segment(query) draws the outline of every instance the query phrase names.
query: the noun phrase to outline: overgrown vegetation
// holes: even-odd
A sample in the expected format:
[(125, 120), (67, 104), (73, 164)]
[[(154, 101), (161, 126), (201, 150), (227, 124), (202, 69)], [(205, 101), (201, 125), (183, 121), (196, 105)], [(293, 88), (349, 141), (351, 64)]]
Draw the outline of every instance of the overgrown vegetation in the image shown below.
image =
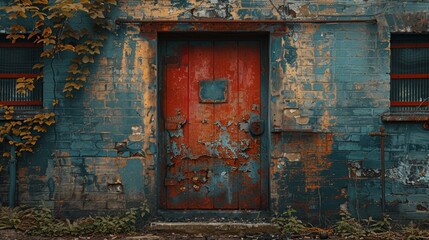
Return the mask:
[[(71, 59), (68, 68), (63, 70), (68, 72), (65, 85), (61, 86), (66, 97), (72, 97), (75, 92), (83, 88), (86, 82), (90, 81), (90, 64), (95, 63), (95, 56), (100, 54), (108, 32), (112, 30), (114, 24), (106, 18), (112, 7), (117, 4), (117, 0), (57, 0), (53, 1), (43, 0), (13, 0), (6, 6), (0, 7), (0, 18), (3, 24), (2, 28), (6, 28), (8, 33), (7, 38), (13, 43), (25, 39), (44, 46), (40, 56), (41, 62), (34, 65), (33, 69), (49, 69), (52, 73), (50, 81), (56, 86), (55, 72), (53, 66), (54, 60), (62, 61), (63, 54), (68, 54), (64, 59)], [(42, 133), (47, 131), (47, 127), (55, 123), (55, 107), (59, 101), (53, 88), (54, 98), (51, 109), (46, 109), (41, 113), (25, 119), (15, 119), (13, 106), (2, 106), (0, 111), (6, 121), (0, 122), (0, 143), (6, 143), (11, 146), (15, 146), (15, 152), (18, 157), (25, 152), (32, 152)], [(18, 93), (27, 94), (35, 89), (35, 82), (46, 78), (41, 70), (36, 77), (22, 77), (17, 79), (16, 89)], [(7, 151), (3, 153), (3, 157), (10, 158), (11, 154)]]
[(392, 225), (391, 219), (388, 215), (384, 215), (382, 219), (376, 220), (371, 217), (360, 221), (354, 218), (349, 214), (342, 214), (341, 220), (337, 221), (334, 226), (325, 229), (313, 227), (304, 223), (295, 215), (296, 211), (290, 207), (286, 211), (281, 214), (277, 214), (272, 220), (273, 223), (277, 225), (282, 235), (286, 237), (295, 237), (300, 239), (304, 237), (314, 237), (322, 239), (328, 239), (330, 234), (335, 239), (351, 239), (374, 240), (414, 240), (429, 239), (429, 230), (420, 228), (418, 225), (411, 223), (408, 225), (398, 225), (394, 228)]
[[(18, 158), (24, 152), (33, 152), (33, 148), (37, 142), (40, 138), (40, 133), (47, 132), (47, 127), (55, 123), (55, 115), (52, 111), (48, 113), (40, 113), (28, 118), (21, 120), (17, 120), (7, 121), (2, 124), (4, 125), (0, 125), (0, 143), (5, 142), (12, 146), (15, 146), (15, 151)], [(15, 108), (11, 107), (3, 106), (4, 118), (7, 120), (13, 119), (14, 109)], [(10, 158), (12, 154), (8, 151), (4, 151), (2, 155), (4, 157)]]
[(300, 219), (293, 214), (297, 212), (290, 206), (288, 206), (287, 210), (281, 214), (276, 214), (276, 215), (272, 220), (272, 222), (276, 224), (279, 228), (281, 230), (282, 234), (289, 235), (297, 235), (305, 233), (306, 227)]
[(50, 209), (44, 208), (25, 208), (21, 207), (12, 209), (5, 207), (0, 207), (0, 229), (15, 229), (24, 232), (29, 235), (51, 237), (69, 235), (76, 236), (96, 234), (110, 234), (127, 233), (135, 231), (138, 218), (143, 219), (150, 212), (145, 201), (139, 208), (132, 208), (120, 217), (106, 216), (86, 217), (73, 220), (65, 219), (55, 219)]
[(384, 215), (382, 220), (374, 220), (372, 217), (359, 221), (347, 213), (342, 216), (341, 220), (336, 223), (335, 227), (335, 231), (336, 235), (340, 236), (346, 239), (397, 239), (398, 233), (392, 231), (391, 219), (388, 215)]

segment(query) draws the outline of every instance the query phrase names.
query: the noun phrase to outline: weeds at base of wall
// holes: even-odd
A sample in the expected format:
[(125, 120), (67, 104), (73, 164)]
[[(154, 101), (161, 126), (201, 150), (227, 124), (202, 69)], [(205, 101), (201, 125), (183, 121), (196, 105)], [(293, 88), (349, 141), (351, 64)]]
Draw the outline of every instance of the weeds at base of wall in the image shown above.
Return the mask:
[(36, 236), (53, 237), (69, 235), (74, 236), (97, 234), (114, 234), (135, 232), (137, 220), (140, 218), (144, 220), (149, 211), (146, 201), (138, 208), (133, 208), (128, 211), (121, 217), (104, 216), (86, 217), (74, 220), (64, 219), (56, 219), (54, 218), (51, 210), (46, 208), (32, 208), (18, 207), (13, 209), (5, 207), (0, 207), (0, 229), (15, 229), (23, 232), (28, 235)]
[(288, 239), (291, 238), (303, 239), (305, 237), (310, 237), (313, 239), (330, 239), (330, 235), (335, 239), (384, 240), (414, 240), (429, 239), (429, 229), (422, 229), (417, 225), (412, 222), (406, 226), (400, 225), (393, 227), (391, 221), (392, 220), (388, 215), (384, 215), (383, 219), (379, 220), (375, 220), (371, 217), (360, 221), (354, 218), (349, 214), (342, 214), (341, 220), (337, 222), (331, 228), (325, 229), (310, 226), (304, 223), (295, 215), (296, 211), (289, 206), (286, 211), (280, 214), (276, 214), (272, 221), (279, 229), (282, 235)]

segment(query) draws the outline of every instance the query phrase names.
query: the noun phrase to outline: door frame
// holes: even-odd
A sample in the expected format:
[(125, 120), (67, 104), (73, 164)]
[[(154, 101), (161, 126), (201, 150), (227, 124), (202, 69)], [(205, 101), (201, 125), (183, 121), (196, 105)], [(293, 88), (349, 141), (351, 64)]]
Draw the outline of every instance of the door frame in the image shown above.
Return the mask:
[[(157, 34), (157, 85), (158, 89), (157, 100), (157, 151), (156, 165), (157, 181), (156, 185), (157, 193), (157, 205), (158, 214), (174, 218), (186, 217), (188, 215), (196, 216), (225, 217), (231, 217), (252, 218), (256, 215), (260, 216), (265, 215), (269, 216), (271, 206), (270, 201), (270, 170), (269, 166), (270, 158), (270, 121), (269, 88), (269, 74), (270, 70), (269, 65), (269, 46), (270, 32), (244, 32), (240, 33), (220, 32), (163, 32)], [(165, 72), (163, 60), (163, 56), (165, 56), (165, 46), (167, 42), (173, 40), (208, 40), (212, 41), (233, 40), (252, 40), (259, 41), (260, 45), (261, 69), (260, 87), (261, 95), (261, 119), (264, 119), (265, 131), (261, 137), (261, 186), (261, 210), (195, 210), (170, 210), (166, 208), (166, 188), (164, 185), (164, 181), (166, 173), (166, 165), (165, 160), (167, 155), (166, 150), (166, 140), (163, 115), (164, 105), (164, 92)]]

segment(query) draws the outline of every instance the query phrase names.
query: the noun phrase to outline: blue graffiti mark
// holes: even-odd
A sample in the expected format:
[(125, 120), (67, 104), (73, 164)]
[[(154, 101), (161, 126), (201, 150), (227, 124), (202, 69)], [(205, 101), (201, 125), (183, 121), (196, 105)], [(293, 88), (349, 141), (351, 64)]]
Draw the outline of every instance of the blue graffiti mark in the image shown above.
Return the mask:
[[(246, 154), (244, 152), (248, 150), (249, 148), (250, 150), (250, 139), (242, 139), (240, 142), (240, 150), (242, 154)], [(248, 158), (247, 156), (246, 159)]]
[(183, 129), (180, 129), (176, 130), (170, 130), (168, 131), (169, 135), (171, 138), (174, 137), (184, 137)]
[(190, 4), (189, 1), (179, 0), (170, 0), (172, 6), (176, 8), (186, 8), (191, 6), (191, 2)]
[(236, 155), (237, 149), (237, 143), (233, 141), (231, 141), (231, 137), (229, 133), (227, 132), (223, 132), (220, 136), (221, 142), (220, 146), (221, 146), (223, 151), (226, 153), (228, 152), (228, 150), (233, 154), (234, 158), (237, 158), (237, 153)]
[(211, 156), (219, 157), (219, 152), (217, 148), (217, 147), (219, 144), (217, 140), (216, 140), (212, 142), (204, 142), (204, 144), (206, 148), (206, 149), (209, 153), (210, 157)]
[(228, 121), (228, 123), (224, 126), (219, 120), (213, 124), (219, 127), (219, 129), (223, 132), (219, 135), (219, 139), (216, 139), (212, 142), (204, 142), (207, 151), (209, 152), (210, 156), (219, 157), (221, 152), (219, 150), (220, 148), (222, 153), (227, 153), (229, 152), (234, 156), (232, 157), (237, 158), (237, 151), (238, 146), (237, 142), (233, 141), (231, 141), (231, 137), (227, 130), (228, 127), (232, 125), (233, 121)]
[(71, 175), (75, 175), (75, 184), (82, 185), (82, 190), (80, 191), (84, 192), (89, 188), (88, 190), (93, 190), (94, 185), (98, 191), (101, 188), (98, 184), (98, 177), (93, 173), (88, 172), (86, 168), (87, 166), (84, 158), (76, 158), (72, 160), (73, 169), (71, 173)]
[(247, 122), (240, 122), (239, 125), (239, 131), (241, 131), (248, 132), (249, 128), (249, 123)]
[(178, 146), (176, 142), (172, 141), (171, 145), (171, 149), (174, 157), (179, 156), (181, 154), (181, 150)]
[(152, 154), (156, 154), (157, 150), (156, 152), (157, 147), (155, 146), (157, 146), (155, 142), (150, 142), (148, 150), (148, 152)]
[[(288, 46), (286, 49), (285, 54), (285, 58), (287, 63), (292, 65), (293, 67), (296, 63), (297, 55), (297, 49), (296, 47)], [(286, 69), (285, 67), (284, 69)]]
[(260, 167), (258, 163), (252, 159), (251, 159), (246, 163), (241, 163), (238, 170), (241, 172), (245, 173), (249, 174), (248, 175), (252, 180), (253, 184), (256, 184), (259, 179), (259, 175), (258, 170), (259, 172)]
[(233, 181), (232, 172), (232, 167), (221, 164), (220, 165), (216, 164), (216, 166), (212, 168), (214, 169), (208, 171), (208, 179), (207, 186), (210, 191), (209, 196), (213, 197), (218, 196), (225, 194), (229, 204), (231, 204), (233, 199), (233, 188), (230, 187), (230, 183)]
[(145, 154), (142, 150), (144, 143), (144, 141), (128, 141), (127, 147), (129, 152), (130, 152), (130, 155), (135, 156), (145, 156)]
[[(218, 120), (213, 124), (218, 126), (221, 131), (218, 138), (211, 142), (199, 142), (205, 145), (206, 150), (208, 151), (210, 156), (215, 157), (219, 157), (221, 153), (227, 154), (231, 154), (233, 158), (237, 159), (239, 155), (247, 159), (250, 157), (244, 152), (249, 149), (250, 139), (242, 139), (239, 144), (235, 141), (232, 141), (230, 133), (226, 130), (234, 123), (232, 121), (228, 121), (226, 125), (224, 125)], [(249, 121), (254, 120), (259, 120), (259, 115), (252, 112)], [(240, 130), (247, 130), (248, 123), (245, 125), (240, 125)]]
[(50, 200), (54, 199), (55, 185), (54, 179), (51, 177), (50, 177), (47, 182), (47, 184), (49, 191), (49, 198)]
[(49, 198), (50, 200), (54, 199), (55, 187), (54, 174), (55, 174), (54, 170), (55, 166), (55, 161), (54, 159), (50, 159), (47, 161), (46, 176), (48, 178), (47, 183), (46, 182), (49, 192)]

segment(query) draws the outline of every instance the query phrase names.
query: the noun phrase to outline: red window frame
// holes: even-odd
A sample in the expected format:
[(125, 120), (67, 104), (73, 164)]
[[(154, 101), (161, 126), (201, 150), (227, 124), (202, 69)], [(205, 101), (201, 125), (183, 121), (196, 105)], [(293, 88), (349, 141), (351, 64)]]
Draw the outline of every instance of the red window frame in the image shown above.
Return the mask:
[[(425, 101), (426, 102), (402, 101), (391, 101), (390, 104), (391, 107), (414, 107), (429, 106), (429, 102)], [(429, 73), (420, 74), (412, 74), (406, 73), (408, 74), (390, 74), (390, 77), (392, 81), (399, 79), (429, 79)], [(392, 49), (409, 48), (429, 48), (429, 42), (425, 43), (392, 43), (390, 48)]]
[[(43, 100), (24, 100), (22, 101), (0, 101), (0, 105), (15, 106), (42, 106), (43, 104)], [(16, 43), (8, 42), (0, 42), (0, 48), (7, 48), (11, 47), (18, 48), (28, 48), (43, 47), (43, 44), (38, 44), (30, 42), (14, 42)], [(29, 78), (35, 78), (40, 74), (32, 73), (0, 73), (0, 82), (2, 78), (3, 79), (16, 79), (24, 77)]]

